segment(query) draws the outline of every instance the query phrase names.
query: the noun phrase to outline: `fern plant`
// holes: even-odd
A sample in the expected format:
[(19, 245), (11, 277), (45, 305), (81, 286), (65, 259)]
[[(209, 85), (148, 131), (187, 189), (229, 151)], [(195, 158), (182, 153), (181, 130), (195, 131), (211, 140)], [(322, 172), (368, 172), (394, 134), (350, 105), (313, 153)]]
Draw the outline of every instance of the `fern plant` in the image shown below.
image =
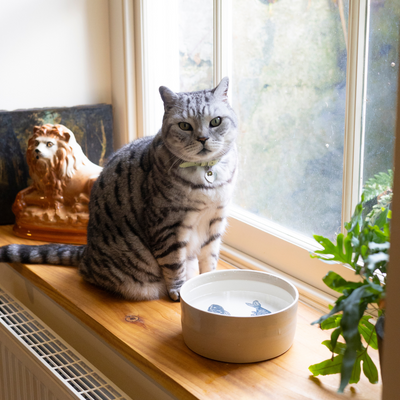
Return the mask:
[(387, 173), (382, 172), (378, 174), (371, 178), (365, 183), (363, 192), (365, 199), (365, 201), (369, 201), (385, 192), (390, 191), (393, 185), (393, 170), (389, 169)]
[(332, 353), (332, 358), (308, 367), (314, 376), (341, 373), (339, 392), (343, 392), (348, 383), (357, 383), (361, 375), (361, 362), (363, 372), (371, 383), (378, 383), (378, 373), (375, 365), (368, 353), (369, 348), (378, 349), (377, 336), (369, 314), (372, 308), (377, 309), (380, 316), (385, 312), (382, 306), (385, 297), (386, 275), (390, 244), (390, 225), (391, 213), (390, 208), (392, 193), (393, 172), (389, 170), (387, 174), (382, 173), (367, 181), (364, 190), (361, 201), (356, 207), (352, 218), (345, 226), (348, 234), (338, 234), (334, 245), (328, 238), (316, 235), (314, 237), (323, 248), (314, 252), (311, 257), (318, 258), (326, 262), (339, 262), (351, 267), (359, 278), (355, 281), (347, 281), (335, 272), (331, 271), (323, 278), (324, 284), (341, 294), (328, 314), (313, 322), (325, 330), (333, 329), (330, 340), (322, 342)]
[(393, 171), (389, 169), (387, 173), (382, 172), (378, 174), (371, 178), (365, 183), (363, 192), (365, 200), (365, 207), (368, 213), (367, 218), (370, 218), (372, 225), (379, 216), (383, 209), (390, 208), (393, 194), (392, 190), (393, 184)]

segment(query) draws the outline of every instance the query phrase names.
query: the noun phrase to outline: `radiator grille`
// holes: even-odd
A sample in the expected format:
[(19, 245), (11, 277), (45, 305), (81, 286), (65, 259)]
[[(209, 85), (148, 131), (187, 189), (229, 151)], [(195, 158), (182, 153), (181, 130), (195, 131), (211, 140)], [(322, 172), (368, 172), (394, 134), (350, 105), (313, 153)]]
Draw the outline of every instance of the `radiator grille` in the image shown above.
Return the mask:
[(130, 400), (122, 391), (113, 384), (87, 361), (58, 336), (35, 316), (29, 312), (18, 302), (0, 288), (0, 322), (4, 326), (48, 368), (54, 372), (62, 382), (64, 382), (79, 398), (87, 400)]

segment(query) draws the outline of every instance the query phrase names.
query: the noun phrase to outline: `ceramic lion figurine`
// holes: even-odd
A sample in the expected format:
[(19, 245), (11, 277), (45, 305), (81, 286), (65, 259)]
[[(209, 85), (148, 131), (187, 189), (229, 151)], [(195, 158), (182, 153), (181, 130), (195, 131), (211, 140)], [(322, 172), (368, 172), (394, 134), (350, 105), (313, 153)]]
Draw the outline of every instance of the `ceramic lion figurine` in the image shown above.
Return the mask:
[[(58, 230), (86, 228), (88, 220), (88, 207), (91, 188), (102, 170), (101, 167), (91, 162), (83, 152), (81, 147), (77, 142), (72, 131), (62, 125), (47, 124), (42, 126), (35, 126), (29, 141), (26, 155), (30, 175), (34, 184), (18, 194), (13, 206), (13, 211), (16, 216), (16, 225), (13, 230), (20, 234), (16, 229), (20, 226), (24, 232), (28, 227), (41, 230), (49, 228)], [(27, 237), (26, 233), (19, 236)]]

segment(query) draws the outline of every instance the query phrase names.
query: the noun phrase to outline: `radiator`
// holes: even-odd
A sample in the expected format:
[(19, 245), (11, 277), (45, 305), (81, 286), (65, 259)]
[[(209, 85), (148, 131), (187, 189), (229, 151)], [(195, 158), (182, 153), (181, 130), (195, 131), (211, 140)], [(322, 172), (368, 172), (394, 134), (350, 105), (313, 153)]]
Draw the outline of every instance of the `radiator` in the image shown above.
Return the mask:
[(30, 311), (8, 293), (0, 286), (0, 400), (75, 400), (79, 399), (92, 400), (132, 400), (110, 381), (88, 361), (70, 346)]

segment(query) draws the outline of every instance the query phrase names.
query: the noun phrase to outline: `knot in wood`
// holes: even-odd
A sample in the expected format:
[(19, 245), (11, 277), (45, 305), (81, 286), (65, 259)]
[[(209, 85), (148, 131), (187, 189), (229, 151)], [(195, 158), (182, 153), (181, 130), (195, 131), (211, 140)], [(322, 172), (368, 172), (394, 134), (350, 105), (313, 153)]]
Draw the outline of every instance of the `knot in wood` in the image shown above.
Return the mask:
[(140, 321), (140, 318), (136, 315), (129, 315), (125, 317), (125, 320), (128, 322), (136, 322)]

